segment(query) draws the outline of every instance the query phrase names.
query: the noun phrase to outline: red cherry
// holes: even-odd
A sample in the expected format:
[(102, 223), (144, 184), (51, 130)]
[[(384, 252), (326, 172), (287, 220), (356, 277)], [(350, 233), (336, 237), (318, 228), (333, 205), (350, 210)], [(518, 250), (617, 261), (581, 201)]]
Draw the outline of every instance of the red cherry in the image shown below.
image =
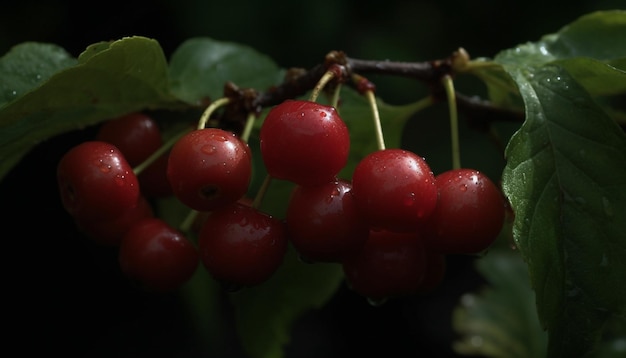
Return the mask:
[(500, 190), (488, 177), (479, 171), (467, 168), (443, 172), (436, 177), (439, 194), (439, 200), (436, 208), (429, 219), (428, 226), (430, 233), (425, 238), (429, 248), (443, 253), (466, 254), (473, 254), (478, 253), (488, 248), (498, 236), (503, 226), (506, 210), (506, 203)]
[(373, 152), (362, 159), (355, 168), (352, 179), (353, 194), (359, 208), (372, 227), (393, 231), (415, 231), (420, 223), (428, 218), (434, 209), (437, 201), (437, 188), (434, 175), (424, 159), (412, 152), (401, 149), (386, 149)]
[(119, 252), (119, 261), (122, 272), (149, 290), (160, 292), (170, 291), (178, 288), (189, 280), (196, 270), (199, 263), (199, 257), (196, 247), (181, 233), (159, 218), (149, 218), (138, 222), (129, 229), (121, 241)]
[(317, 186), (309, 187), (296, 186), (293, 191), (287, 208), (286, 221), (290, 241), (303, 259), (308, 262), (340, 262), (349, 254), (359, 249), (363, 246), (368, 237), (369, 227), (367, 223), (361, 216), (357, 208), (351, 193), (351, 184), (347, 181), (338, 179), (338, 180)]
[(136, 206), (140, 197), (140, 190), (138, 180), (131, 167), (119, 149), (110, 143), (99, 141), (88, 141), (77, 145), (64, 154), (57, 166), (57, 183), (64, 208), (74, 217), (89, 220), (97, 219), (108, 220), (115, 218), (122, 212)]
[(307, 186), (317, 185), (333, 181), (335, 177), (346, 164), (350, 145), (348, 128), (340, 117), (335, 108), (310, 101), (298, 100), (286, 100), (269, 111), (261, 127), (259, 136), (261, 154), (268, 173), (275, 178), (290, 181), (300, 185)]
[(239, 203), (235, 203), (229, 206), (211, 212), (205, 220), (198, 237), (198, 244), (201, 260), (208, 272), (217, 280), (228, 287), (243, 287), (257, 285), (269, 279), (282, 263), (288, 246), (286, 228), (284, 222), (247, 205)]
[(75, 218), (77, 227), (91, 239), (98, 244), (106, 246), (118, 246), (126, 232), (137, 222), (146, 218), (153, 217), (153, 210), (146, 198), (142, 196), (138, 201), (137, 205), (119, 213), (119, 215), (111, 219), (102, 219), (100, 218), (87, 220), (82, 218)]
[(174, 193), (179, 200), (191, 208), (200, 211), (210, 211), (227, 205), (237, 201), (246, 194), (251, 179), (252, 167), (252, 160), (249, 146), (233, 133), (219, 128), (207, 128), (192, 131), (181, 138), (173, 147), (169, 155), (167, 171), (167, 176)]
[(409, 295), (417, 293), (423, 280), (426, 268), (426, 256), (424, 245), (416, 232), (406, 233), (372, 230), (369, 238), (361, 250), (344, 260), (342, 267), (348, 284), (352, 290), (376, 302), (382, 301), (388, 298)]
[(137, 166), (163, 145), (160, 129), (152, 117), (142, 113), (135, 112), (104, 122), (100, 127), (96, 135), (97, 140), (108, 142), (116, 146), (124, 155), (131, 166)]

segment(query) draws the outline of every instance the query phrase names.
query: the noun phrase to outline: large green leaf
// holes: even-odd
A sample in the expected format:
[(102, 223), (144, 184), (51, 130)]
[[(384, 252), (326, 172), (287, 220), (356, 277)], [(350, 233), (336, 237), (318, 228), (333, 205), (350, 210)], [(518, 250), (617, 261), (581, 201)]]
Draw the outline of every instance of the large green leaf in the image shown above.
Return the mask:
[(75, 65), (77, 61), (68, 53), (62, 48), (53, 44), (44, 44), (32, 42), (27, 42), (15, 46), (6, 54), (0, 60), (0, 77), (2, 80), (0, 83), (0, 108), (27, 92), (49, 78), (53, 74), (65, 68)]
[[(581, 356), (592, 353), (606, 323), (611, 317), (625, 314), (626, 290), (626, 262), (622, 259), (626, 254), (626, 137), (596, 98), (608, 88), (611, 94), (623, 94), (626, 83), (624, 73), (609, 63), (619, 63), (626, 53), (626, 12), (616, 11), (589, 15), (534, 44), (529, 43), (505, 52), (495, 58), (510, 75), (517, 85), (525, 105), (526, 120), (510, 141), (506, 153), (508, 162), (503, 174), (503, 187), (515, 211), (514, 238), (528, 265), (532, 284), (537, 296), (537, 309), (543, 326), (549, 333), (548, 357)], [(598, 86), (603, 81), (606, 87)]]
[[(131, 37), (108, 43), (96, 44), (86, 49), (77, 62), (68, 57), (57, 47), (44, 44), (30, 44), (24, 48), (19, 48), (19, 54), (12, 52), (2, 59), (4, 70), (12, 71), (14, 61), (23, 60), (21, 67), (42, 68), (42, 81), (29, 81), (13, 76), (6, 77), (16, 82), (7, 83), (8, 88), (14, 85), (24, 92), (0, 109), (0, 179), (34, 146), (46, 139), (65, 132), (82, 128), (129, 112), (152, 108), (177, 107), (178, 100), (169, 94), (168, 83), (167, 63), (160, 46), (155, 40), (139, 37)], [(56, 59), (57, 65), (44, 69), (38, 59), (42, 57)]]
[(268, 57), (245, 45), (221, 41), (203, 37), (189, 39), (179, 46), (173, 54), (170, 61), (170, 74), (172, 90), (178, 97), (190, 103), (196, 103), (205, 99), (214, 100), (223, 96), (225, 83), (231, 82), (241, 88), (251, 88), (262, 91), (283, 81), (284, 72)]
[(536, 358), (545, 357), (547, 336), (540, 327), (535, 304), (535, 297), (528, 280), (528, 270), (519, 253), (509, 250), (499, 249), (491, 251), (481, 259), (476, 261), (477, 269), (487, 280), (487, 285), (475, 293), (467, 293), (462, 296), (459, 305), (453, 310), (453, 326), (456, 332), (460, 334), (460, 338), (453, 346), (456, 352), (467, 355), (479, 355), (487, 357), (510, 358)]

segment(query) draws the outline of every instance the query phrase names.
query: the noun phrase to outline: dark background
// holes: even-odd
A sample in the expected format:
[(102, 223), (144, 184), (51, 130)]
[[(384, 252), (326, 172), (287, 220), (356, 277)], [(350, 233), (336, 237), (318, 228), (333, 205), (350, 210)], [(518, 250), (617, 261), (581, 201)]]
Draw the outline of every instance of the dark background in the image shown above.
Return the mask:
[[(282, 67), (309, 67), (319, 62), (329, 50), (343, 50), (353, 57), (410, 61), (443, 58), (462, 45), (474, 57), (492, 57), (500, 50), (528, 41), (535, 41), (543, 34), (557, 31), (561, 26), (590, 11), (623, 7), (620, 1), (569, 1), (566, 6), (544, 1), (509, 2), (494, 0), (456, 1), (398, 1), (319, 0), (312, 2), (268, 1), (208, 1), (192, 0), (139, 2), (125, 1), (89, 2), (24, 0), (5, 3), (0, 14), (0, 54), (22, 41), (51, 42), (62, 46), (76, 57), (91, 43), (134, 35), (156, 38), (168, 55), (187, 38), (201, 35), (246, 44), (270, 56)], [(136, 290), (118, 272), (115, 251), (94, 246), (77, 233), (71, 221), (61, 208), (56, 189), (54, 170), (61, 155), (72, 146), (93, 134), (93, 128), (79, 132), (68, 133), (40, 144), (0, 183), (0, 200), (2, 204), (4, 281), (3, 340), (5, 351), (34, 352), (86, 357), (243, 357), (231, 326), (223, 326), (224, 342), (209, 351), (197, 342), (184, 305), (176, 295), (153, 295)], [(373, 307), (343, 286), (327, 306), (307, 313), (295, 324), (291, 341), (287, 347), (287, 357), (359, 357), (367, 354), (391, 357), (455, 357), (450, 346), (455, 337), (451, 327), (451, 311), (462, 294), (480, 287), (483, 279), (473, 271), (472, 258), (455, 257), (450, 259), (445, 281), (436, 292), (425, 296), (393, 300), (379, 307)], [(381, 97), (392, 104), (415, 100), (422, 89), (410, 82), (375, 78)], [(407, 140), (407, 144), (434, 158), (433, 165), (444, 169), (449, 157), (437, 155), (442, 140), (415, 142)], [(484, 145), (477, 145), (465, 162), (485, 164)], [(422, 125), (409, 125), (407, 139), (421, 130), (442, 130)], [(502, 164), (496, 155), (486, 169), (496, 176)]]

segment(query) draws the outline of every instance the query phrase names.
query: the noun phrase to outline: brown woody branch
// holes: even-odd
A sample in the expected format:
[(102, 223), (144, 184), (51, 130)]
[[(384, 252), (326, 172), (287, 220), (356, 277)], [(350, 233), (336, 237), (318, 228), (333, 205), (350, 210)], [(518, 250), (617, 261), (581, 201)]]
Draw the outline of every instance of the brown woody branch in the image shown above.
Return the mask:
[[(437, 100), (445, 100), (441, 84), (441, 78), (445, 75), (455, 76), (455, 67), (459, 62), (468, 60), (467, 54), (461, 50), (455, 52), (447, 58), (431, 61), (417, 62), (407, 62), (367, 60), (351, 58), (341, 51), (332, 51), (325, 57), (324, 62), (309, 69), (293, 68), (288, 70), (284, 82), (261, 92), (251, 89), (240, 89), (232, 83), (228, 83), (225, 88), (225, 95), (236, 98), (229, 107), (227, 114), (223, 117), (229, 117), (229, 123), (238, 122), (242, 123), (250, 112), (260, 113), (262, 109), (281, 103), (285, 100), (302, 96), (315, 87), (318, 81), (331, 66), (338, 65), (343, 69), (341, 78), (337, 78), (330, 84), (345, 83), (356, 88), (355, 84), (350, 79), (355, 75), (362, 77), (368, 74), (380, 74), (410, 78), (420, 81), (429, 87), (431, 95)], [(464, 115), (471, 127), (480, 130), (488, 130), (492, 122), (499, 121), (506, 121), (523, 122), (525, 113), (500, 108), (487, 101), (457, 93), (457, 105), (460, 113)]]

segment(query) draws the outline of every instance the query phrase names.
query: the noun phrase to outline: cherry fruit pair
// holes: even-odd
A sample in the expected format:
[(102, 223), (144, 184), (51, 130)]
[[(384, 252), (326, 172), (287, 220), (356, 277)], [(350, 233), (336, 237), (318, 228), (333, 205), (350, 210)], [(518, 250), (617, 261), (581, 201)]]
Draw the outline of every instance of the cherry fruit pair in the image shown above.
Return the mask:
[(77, 145), (64, 154), (57, 166), (57, 181), (62, 204), (65, 209), (74, 219), (78, 228), (100, 245), (119, 247), (119, 259), (121, 270), (131, 279), (147, 289), (161, 292), (176, 289), (190, 278), (198, 265), (198, 252), (194, 245), (180, 232), (161, 219), (155, 217), (148, 198), (168, 195), (169, 191), (165, 183), (165, 167), (159, 162), (143, 175), (136, 175), (130, 162), (137, 164), (148, 158), (161, 144), (160, 131), (154, 121), (146, 115), (135, 113), (105, 122), (94, 139)]

